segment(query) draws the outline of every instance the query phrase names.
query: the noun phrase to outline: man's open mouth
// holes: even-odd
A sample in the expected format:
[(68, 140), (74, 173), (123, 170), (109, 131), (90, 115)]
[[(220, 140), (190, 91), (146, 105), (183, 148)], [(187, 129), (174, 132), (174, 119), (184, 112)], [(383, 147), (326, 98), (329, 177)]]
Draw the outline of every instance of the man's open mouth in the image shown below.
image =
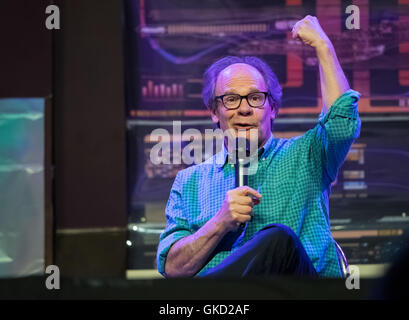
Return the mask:
[(237, 129), (247, 130), (248, 129), (255, 128), (255, 126), (254, 125), (246, 124), (236, 124), (233, 126)]

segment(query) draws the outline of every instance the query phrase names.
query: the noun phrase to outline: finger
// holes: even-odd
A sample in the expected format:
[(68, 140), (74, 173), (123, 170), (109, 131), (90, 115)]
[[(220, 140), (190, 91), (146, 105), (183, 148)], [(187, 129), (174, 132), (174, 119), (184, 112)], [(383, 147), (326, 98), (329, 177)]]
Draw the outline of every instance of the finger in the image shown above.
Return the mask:
[(235, 202), (239, 205), (245, 205), (253, 207), (254, 204), (253, 199), (252, 197), (248, 196), (242, 196), (240, 195), (235, 198)]
[(251, 206), (252, 208), (260, 203), (260, 199), (256, 198), (252, 196), (240, 196), (240, 200), (239, 198), (237, 201), (238, 204)]
[(294, 24), (293, 29), (294, 30), (298, 30), (298, 29), (300, 25), (303, 21), (303, 19), (298, 21)]
[(291, 33), (292, 31), (292, 38), (295, 39), (297, 38), (298, 28), (298, 26), (299, 22), (297, 22), (293, 27)]
[(253, 215), (249, 215), (237, 214), (235, 217), (234, 221), (240, 225), (241, 223), (245, 223), (251, 220), (252, 216)]
[(297, 38), (297, 34), (295, 30), (293, 28), (292, 33), (292, 39), (296, 39)]
[(247, 186), (237, 187), (236, 189), (239, 195), (251, 195), (259, 199), (260, 199), (262, 195), (255, 190)]
[(243, 205), (235, 204), (231, 209), (232, 212), (242, 215), (251, 215), (252, 209), (252, 207), (247, 205)]
[(254, 206), (259, 204), (260, 202), (260, 200), (255, 198), (252, 198), (253, 206), (254, 208)]
[(294, 39), (299, 38), (299, 37), (298, 33), (300, 28), (303, 21), (303, 19), (295, 23), (292, 29), (292, 36)]

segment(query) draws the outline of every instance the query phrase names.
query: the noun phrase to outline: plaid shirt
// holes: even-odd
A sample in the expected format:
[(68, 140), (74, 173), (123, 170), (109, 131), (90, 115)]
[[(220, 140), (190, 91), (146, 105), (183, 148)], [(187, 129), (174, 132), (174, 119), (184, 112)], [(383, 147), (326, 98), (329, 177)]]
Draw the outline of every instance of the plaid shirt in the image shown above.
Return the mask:
[[(359, 136), (361, 124), (358, 113), (358, 102), (360, 94), (354, 90), (349, 90), (336, 100), (327, 113), (321, 113), (316, 126), (301, 136), (288, 139), (273, 138), (273, 134), (261, 150), (256, 174), (248, 176), (248, 185), (263, 195), (261, 202), (253, 208), (254, 215), (243, 230), (239, 236), (229, 233), (234, 241), (228, 246), (223, 246), (223, 242), (229, 243), (228, 235), (223, 239), (207, 263), (200, 271), (198, 275), (222, 262), (226, 257), (239, 248), (265, 226), (272, 223), (278, 223), (290, 227), (300, 239), (318, 274), (324, 277), (340, 277), (341, 273), (333, 238), (330, 231), (329, 210), (329, 198), (332, 182), (336, 179), (338, 170), (342, 164), (354, 140)], [(158, 271), (165, 276), (165, 261), (170, 247), (178, 240), (194, 233), (216, 214), (221, 207), (227, 191), (235, 188), (235, 178), (234, 167), (226, 161), (228, 152), (224, 149), (207, 161), (179, 171), (175, 179), (166, 208), (167, 225), (160, 237), (157, 255)]]

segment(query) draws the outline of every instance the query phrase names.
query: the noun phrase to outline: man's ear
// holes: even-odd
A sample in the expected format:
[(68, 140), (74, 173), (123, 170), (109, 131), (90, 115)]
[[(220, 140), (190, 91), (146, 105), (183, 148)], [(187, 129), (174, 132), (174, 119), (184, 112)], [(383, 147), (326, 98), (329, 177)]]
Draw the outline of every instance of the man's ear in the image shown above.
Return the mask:
[(212, 120), (216, 125), (219, 121), (219, 118), (217, 114), (215, 113), (217, 113), (217, 109), (211, 111), (211, 116)]
[(272, 106), (271, 115), (270, 113), (271, 120), (274, 120), (277, 116), (277, 110), (276, 106)]

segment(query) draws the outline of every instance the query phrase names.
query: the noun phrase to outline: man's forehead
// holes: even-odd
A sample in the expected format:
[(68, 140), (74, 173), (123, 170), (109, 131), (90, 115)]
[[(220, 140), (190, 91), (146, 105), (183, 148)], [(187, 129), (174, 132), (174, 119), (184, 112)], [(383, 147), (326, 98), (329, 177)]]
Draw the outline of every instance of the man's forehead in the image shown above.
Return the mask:
[(228, 66), (219, 73), (216, 83), (216, 91), (219, 93), (231, 89), (234, 91), (239, 88), (246, 89), (250, 89), (245, 87), (257, 88), (260, 90), (265, 90), (265, 82), (263, 77), (259, 71), (254, 67), (250, 65), (243, 63), (237, 63)]
[(254, 67), (248, 64), (244, 63), (236, 63), (228, 66), (220, 72), (219, 77), (225, 78), (229, 78), (237, 76), (241, 76), (250, 75), (254, 77), (255, 78), (263, 78), (259, 71)]

